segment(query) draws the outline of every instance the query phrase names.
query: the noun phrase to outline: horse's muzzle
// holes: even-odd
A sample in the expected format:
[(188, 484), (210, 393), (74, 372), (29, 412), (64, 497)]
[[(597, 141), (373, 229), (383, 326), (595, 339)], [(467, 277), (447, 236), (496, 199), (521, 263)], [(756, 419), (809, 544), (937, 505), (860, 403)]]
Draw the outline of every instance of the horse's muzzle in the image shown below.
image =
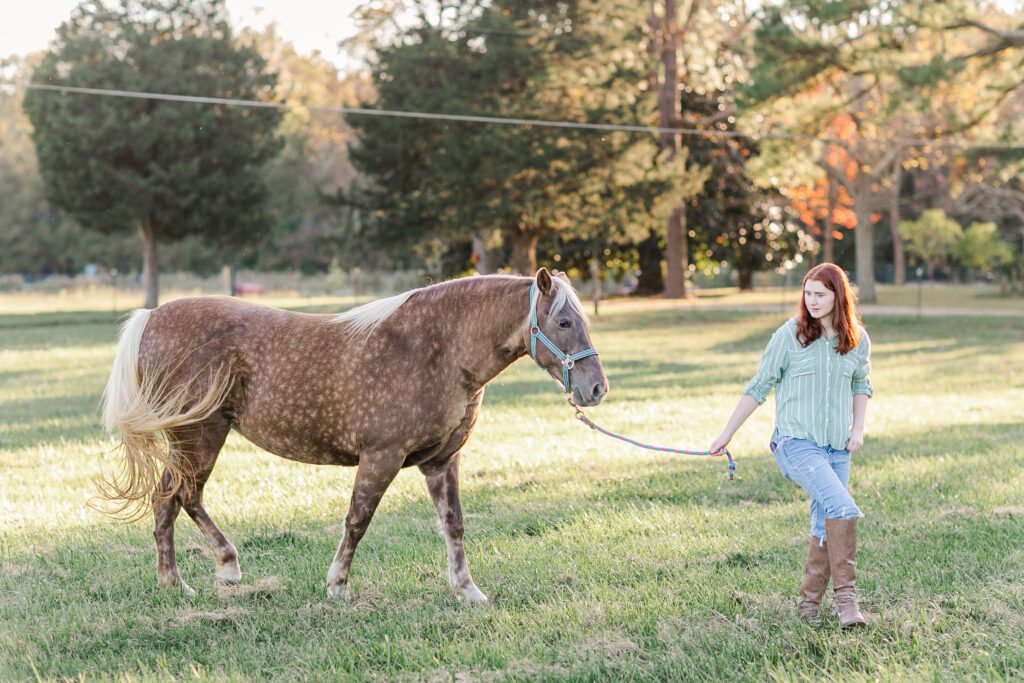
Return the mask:
[(587, 382), (582, 385), (575, 384), (572, 389), (576, 404), (583, 406), (593, 406), (597, 405), (601, 402), (608, 391), (608, 382), (602, 378), (600, 382)]

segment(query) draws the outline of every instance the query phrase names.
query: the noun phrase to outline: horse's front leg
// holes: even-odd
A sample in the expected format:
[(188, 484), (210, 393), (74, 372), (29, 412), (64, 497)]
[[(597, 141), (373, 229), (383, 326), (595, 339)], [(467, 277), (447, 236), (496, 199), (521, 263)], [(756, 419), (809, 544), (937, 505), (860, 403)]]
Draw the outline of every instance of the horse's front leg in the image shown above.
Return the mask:
[(423, 464), (420, 468), (426, 479), (427, 486), (438, 514), (447, 549), (449, 574), (449, 581), (458, 598), (474, 602), (484, 602), (488, 599), (476, 586), (470, 574), (466, 560), (463, 542), (464, 527), (458, 485), (458, 467), (460, 454), (458, 450), (440, 465)]
[(384, 454), (362, 455), (358, 466), (349, 508), (345, 521), (343, 533), (337, 552), (327, 574), (327, 584), (328, 596), (337, 599), (349, 599), (351, 595), (348, 585), (350, 567), (356, 547), (363, 536), (384, 493), (401, 468), (405, 454)]

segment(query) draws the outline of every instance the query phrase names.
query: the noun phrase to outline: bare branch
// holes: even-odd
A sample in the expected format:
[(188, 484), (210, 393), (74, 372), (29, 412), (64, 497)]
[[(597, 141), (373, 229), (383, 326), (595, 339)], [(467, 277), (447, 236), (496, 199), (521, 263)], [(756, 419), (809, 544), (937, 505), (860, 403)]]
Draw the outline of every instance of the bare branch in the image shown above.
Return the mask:
[(902, 143), (897, 143), (893, 142), (881, 159), (874, 165), (874, 169), (867, 175), (873, 182), (877, 182), (883, 176), (888, 174), (889, 167), (895, 162), (902, 157), (905, 152), (906, 146)]
[(1024, 46), (1024, 30), (1010, 30), (1012, 31), (1001, 30), (987, 25), (975, 20), (965, 20), (955, 24), (947, 26), (946, 28), (952, 30), (972, 27), (993, 35), (999, 38), (1007, 47), (1018, 46)]
[(822, 157), (815, 162), (818, 166), (825, 170), (829, 177), (841, 185), (852, 195), (855, 189), (853, 181), (849, 178), (846, 175), (842, 170), (831, 164)]
[(994, 42), (974, 52), (953, 57), (950, 61), (959, 62), (965, 62), (980, 57), (995, 55), (1012, 48), (1019, 47), (1024, 47), (1024, 30), (1001, 30), (987, 25), (975, 20), (964, 20), (964, 21), (945, 27), (951, 30), (965, 28), (975, 28), (998, 38)]

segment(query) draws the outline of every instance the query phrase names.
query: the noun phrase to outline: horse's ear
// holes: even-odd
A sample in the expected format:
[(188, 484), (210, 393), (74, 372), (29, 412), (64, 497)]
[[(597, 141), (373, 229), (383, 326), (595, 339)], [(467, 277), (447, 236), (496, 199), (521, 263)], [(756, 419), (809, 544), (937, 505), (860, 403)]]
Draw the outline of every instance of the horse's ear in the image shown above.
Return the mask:
[(550, 275), (546, 268), (542, 267), (536, 272), (536, 283), (539, 290), (544, 296), (551, 294), (554, 288), (554, 284)]
[(559, 278), (565, 282), (571, 284), (570, 280), (564, 271), (559, 271), (555, 270), (555, 277)]

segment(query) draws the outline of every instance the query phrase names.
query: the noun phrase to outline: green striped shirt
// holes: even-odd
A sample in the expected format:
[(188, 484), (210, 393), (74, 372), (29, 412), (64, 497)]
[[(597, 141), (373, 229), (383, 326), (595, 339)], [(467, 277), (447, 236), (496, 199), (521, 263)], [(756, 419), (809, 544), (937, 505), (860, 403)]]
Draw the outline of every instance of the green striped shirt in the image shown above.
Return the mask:
[(796, 320), (795, 316), (778, 328), (771, 338), (760, 361), (759, 370), (743, 391), (761, 403), (765, 401), (772, 388), (776, 387), (776, 428), (780, 435), (814, 441), (817, 445), (843, 449), (848, 441), (852, 424), (853, 396), (857, 394), (872, 396), (873, 390), (869, 377), (870, 367), (870, 340), (864, 329), (860, 328), (860, 341), (857, 347), (845, 355), (839, 355), (835, 350), (837, 336), (827, 341), (823, 335), (806, 347), (802, 347), (796, 337)]

